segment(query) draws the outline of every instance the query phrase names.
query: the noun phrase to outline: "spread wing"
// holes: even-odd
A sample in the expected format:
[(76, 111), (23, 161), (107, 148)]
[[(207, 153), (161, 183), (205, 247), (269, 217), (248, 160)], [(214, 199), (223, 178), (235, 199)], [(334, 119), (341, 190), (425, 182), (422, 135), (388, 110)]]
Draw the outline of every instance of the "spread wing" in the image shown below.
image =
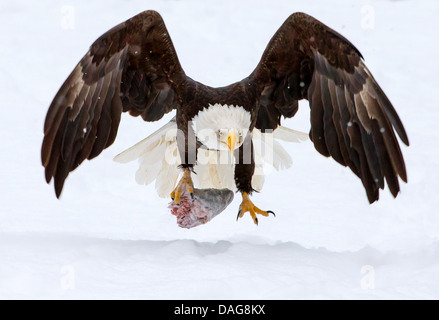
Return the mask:
[(47, 183), (54, 177), (56, 194), (59, 198), (67, 175), (86, 159), (92, 159), (113, 143), (116, 136), (122, 111), (127, 111), (134, 116), (141, 115), (144, 120), (149, 121), (159, 120), (166, 113), (176, 108), (178, 85), (186, 79), (163, 21), (156, 11), (145, 11), (108, 31), (94, 42), (88, 52), (81, 60), (59, 90), (49, 107), (44, 126), (44, 137), (41, 153)]
[(398, 175), (406, 183), (407, 175), (403, 157), (394, 130), (405, 144), (409, 145), (407, 134), (394, 108), (365, 65), (360, 52), (344, 37), (315, 19), (303, 13), (295, 13), (288, 18), (271, 40), (265, 51), (259, 64), (250, 77), (259, 83), (262, 89), (256, 127), (262, 130), (275, 129), (280, 123), (281, 116), (293, 117), (298, 107), (298, 100), (305, 99), (309, 101), (311, 112), (311, 124), (310, 137), (317, 151), (326, 157), (330, 156), (342, 165), (347, 166), (361, 179), (371, 203), (379, 199), (379, 189), (384, 189), (384, 180), (395, 198), (399, 191)]

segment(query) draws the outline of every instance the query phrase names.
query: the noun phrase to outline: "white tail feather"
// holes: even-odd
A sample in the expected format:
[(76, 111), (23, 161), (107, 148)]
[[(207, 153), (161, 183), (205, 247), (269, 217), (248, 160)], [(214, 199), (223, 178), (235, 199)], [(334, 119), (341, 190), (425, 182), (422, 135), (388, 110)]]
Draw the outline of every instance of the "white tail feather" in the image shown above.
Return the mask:
[(159, 197), (165, 198), (169, 196), (176, 184), (179, 176), (179, 171), (176, 165), (168, 163), (164, 158), (162, 162), (162, 167), (158, 173), (155, 185)]
[(156, 146), (160, 144), (162, 140), (164, 141), (166, 136), (166, 132), (172, 128), (176, 128), (176, 124), (174, 119), (173, 119), (146, 138), (142, 140), (133, 146), (126, 150), (115, 156), (113, 160), (120, 163), (125, 163), (136, 160), (143, 154), (153, 150)]
[[(288, 169), (292, 164), (292, 160), (289, 154), (275, 138), (274, 133), (261, 133), (261, 131), (255, 128), (252, 133), (253, 144), (255, 151), (255, 162), (259, 158), (261, 163), (265, 162), (269, 164), (279, 171), (280, 170)], [(290, 139), (293, 137), (289, 137)]]
[(263, 165), (261, 164), (256, 164), (255, 167), (255, 174), (253, 175), (251, 185), (252, 183), (252, 188), (256, 191), (261, 191), (263, 187), (265, 181), (265, 177), (263, 173)]
[(286, 127), (280, 126), (279, 126), (273, 131), (274, 137), (274, 139), (276, 139), (290, 142), (294, 142), (298, 143), (309, 139), (309, 135), (306, 133), (299, 131), (294, 130)]
[[(293, 162), (290, 156), (287, 151), (283, 148), (279, 142), (275, 141), (273, 141), (273, 154), (274, 156), (272, 158), (273, 162), (272, 164), (275, 169), (279, 171), (279, 170), (283, 170), (287, 169), (291, 167)], [(267, 163), (268, 162), (272, 159), (266, 159)]]

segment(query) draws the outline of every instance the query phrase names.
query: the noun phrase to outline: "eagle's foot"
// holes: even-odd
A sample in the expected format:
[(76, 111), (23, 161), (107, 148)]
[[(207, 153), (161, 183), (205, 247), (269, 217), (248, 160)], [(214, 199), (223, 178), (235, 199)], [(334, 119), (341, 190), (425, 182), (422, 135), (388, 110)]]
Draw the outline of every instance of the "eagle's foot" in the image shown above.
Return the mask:
[(180, 202), (181, 195), (185, 193), (188, 193), (191, 197), (193, 199), (194, 186), (191, 177), (191, 173), (190, 169), (185, 168), (183, 175), (179, 182), (175, 188), (170, 195), (175, 204), (179, 204)]
[(249, 212), (255, 224), (258, 225), (258, 219), (256, 215), (258, 214), (266, 217), (269, 216), (269, 213), (273, 214), (273, 216), (275, 216), (274, 212), (269, 210), (268, 211), (264, 211), (255, 206), (250, 199), (248, 194), (244, 192), (243, 194), (242, 192), (242, 197), (243, 199), (238, 212), (237, 219), (238, 221), (238, 218), (242, 218), (245, 212)]

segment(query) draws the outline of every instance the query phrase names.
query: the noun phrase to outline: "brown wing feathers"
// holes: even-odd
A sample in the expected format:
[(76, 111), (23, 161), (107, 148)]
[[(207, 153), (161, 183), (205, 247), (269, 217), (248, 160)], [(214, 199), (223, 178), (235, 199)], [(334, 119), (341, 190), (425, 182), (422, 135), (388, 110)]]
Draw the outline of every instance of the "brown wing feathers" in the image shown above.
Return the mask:
[[(279, 107), (279, 101), (289, 101), (285, 96), (285, 79), (289, 79), (293, 76), (300, 85), (289, 84), (290, 98), (299, 99), (304, 98), (309, 100), (311, 111), (311, 124), (310, 137), (319, 153), (325, 156), (331, 156), (339, 163), (350, 168), (362, 181), (367, 193), (368, 198), (371, 203), (379, 199), (378, 189), (384, 189), (384, 180), (395, 197), (399, 191), (398, 175), (403, 181), (407, 181), (406, 168), (394, 129), (405, 144), (409, 144), (405, 130), (394, 108), (365, 65), (360, 52), (345, 38), (313, 18), (303, 13), (296, 13), (289, 18), (271, 40), (257, 68), (250, 77), (262, 83), (263, 88), (260, 107), (266, 115), (271, 112), (279, 115), (276, 122), (258, 119), (257, 127), (263, 130), (276, 128), (280, 123), (280, 115), (288, 117), (290, 111), (296, 111), (294, 104), (290, 102)], [(285, 46), (290, 49), (286, 52)]]
[(127, 111), (134, 116), (140, 115), (147, 121), (157, 120), (177, 106), (173, 87), (184, 75), (161, 17), (156, 11), (146, 11), (113, 28), (94, 42), (89, 51), (78, 64), (62, 86), (49, 107), (44, 127), (44, 137), (41, 154), (47, 183), (54, 177), (56, 196), (60, 196), (66, 176), (86, 159), (92, 159), (101, 153), (103, 149), (112, 144), (116, 136), (122, 111)]

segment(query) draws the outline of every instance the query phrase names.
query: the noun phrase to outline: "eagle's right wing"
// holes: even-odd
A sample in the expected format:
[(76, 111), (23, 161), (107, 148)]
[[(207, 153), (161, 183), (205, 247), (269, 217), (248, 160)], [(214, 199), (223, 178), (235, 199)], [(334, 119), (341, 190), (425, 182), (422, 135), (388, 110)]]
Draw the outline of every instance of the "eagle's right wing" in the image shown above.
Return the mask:
[(409, 141), (403, 125), (394, 108), (366, 66), (359, 51), (345, 38), (319, 21), (303, 13), (295, 13), (289, 17), (272, 38), (266, 49), (260, 62), (250, 78), (261, 87), (261, 93), (256, 128), (263, 130), (275, 129), (281, 124), (281, 117), (293, 117), (298, 108), (298, 100), (305, 99), (309, 101), (311, 111), (310, 115), (311, 123), (310, 137), (317, 151), (324, 156), (331, 157), (341, 164), (348, 167), (361, 179), (371, 203), (379, 199), (379, 189), (383, 189), (385, 180), (391, 192), (396, 197), (399, 191), (398, 175), (403, 181), (407, 181), (406, 167), (395, 132), (407, 146)]
[(86, 159), (92, 159), (113, 143), (116, 136), (122, 111), (127, 111), (134, 116), (141, 115), (145, 121), (159, 120), (166, 113), (176, 108), (178, 102), (176, 90), (186, 77), (180, 65), (174, 48), (161, 16), (156, 11), (145, 11), (111, 29), (95, 41), (87, 53), (78, 64), (57, 93), (51, 104), (46, 117), (44, 128), (44, 138), (41, 153), (47, 183), (54, 177), (56, 194), (59, 198), (67, 175)]

